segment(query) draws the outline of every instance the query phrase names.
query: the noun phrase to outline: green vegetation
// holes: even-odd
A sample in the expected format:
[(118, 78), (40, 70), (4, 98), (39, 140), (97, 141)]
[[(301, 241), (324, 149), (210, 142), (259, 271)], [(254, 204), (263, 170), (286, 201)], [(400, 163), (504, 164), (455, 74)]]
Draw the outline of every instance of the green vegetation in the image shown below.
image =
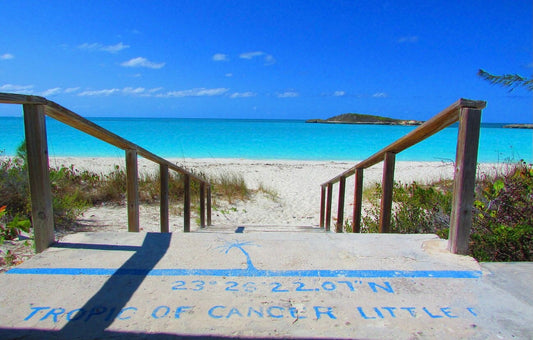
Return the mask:
[(248, 199), (251, 194), (251, 190), (247, 186), (243, 176), (237, 173), (225, 173), (210, 179), (210, 183), (212, 184), (212, 191), (216, 193), (215, 198), (222, 197), (226, 199), (229, 203), (233, 203), (235, 199), (244, 200)]
[[(520, 162), (511, 166), (506, 172), (493, 175), (482, 175), (477, 183), (473, 211), (473, 223), (469, 248), (470, 254), (479, 261), (533, 261), (533, 165)], [(393, 194), (394, 205), (391, 221), (391, 230), (395, 233), (434, 233), (447, 239), (453, 187), (452, 181), (441, 181), (426, 186), (415, 183), (407, 184), (395, 183)], [(381, 186), (377, 185), (365, 194), (370, 204), (362, 223), (363, 232), (378, 232)], [(351, 227), (348, 222), (345, 227), (350, 231)]]
[[(447, 235), (449, 223), (449, 216), (451, 211), (452, 189), (444, 182), (429, 186), (424, 186), (414, 182), (410, 184), (395, 183), (393, 190), (393, 201), (395, 203), (391, 220), (391, 228), (392, 232), (405, 234), (422, 233), (435, 233), (440, 236)], [(371, 204), (371, 208), (367, 209), (365, 215), (362, 220), (362, 225), (363, 232), (378, 232), (379, 228), (381, 185), (376, 184), (373, 189), (368, 195), (367, 198)]]
[[(104, 203), (124, 204), (126, 189), (126, 171), (118, 166), (108, 174), (98, 174), (86, 170), (81, 171), (72, 167), (59, 166), (50, 168), (50, 181), (53, 200), (54, 221), (56, 228), (70, 228), (83, 211), (92, 206)], [(16, 157), (0, 159), (0, 244), (7, 240), (15, 239), (22, 231), (29, 232), (31, 225), (31, 206), (24, 143), (18, 148)], [(213, 198), (226, 200), (231, 203), (236, 199), (244, 200), (250, 196), (251, 190), (247, 187), (242, 175), (228, 173), (211, 179)], [(151, 204), (159, 201), (160, 185), (160, 174), (141, 175), (139, 179), (139, 198), (141, 203)], [(169, 175), (169, 200), (172, 205), (182, 202), (184, 194), (183, 176), (172, 171)], [(200, 186), (196, 181), (191, 181), (191, 194), (193, 202), (198, 201)], [(171, 212), (177, 212), (172, 206)], [(205, 178), (203, 174), (196, 174)]]
[(526, 78), (521, 76), (517, 74), (512, 74), (494, 75), (482, 69), (479, 69), (477, 74), (482, 78), (487, 81), (494, 85), (498, 85), (509, 88), (509, 92), (513, 91), (516, 87), (525, 87), (529, 91), (533, 91), (533, 78)]
[(305, 121), (308, 123), (333, 123), (356, 124), (372, 124), (395, 125), (419, 125), (423, 122), (412, 120), (408, 120), (396, 119), (388, 117), (373, 115), (353, 113), (345, 113), (329, 118), (325, 120), (321, 119), (312, 119)]

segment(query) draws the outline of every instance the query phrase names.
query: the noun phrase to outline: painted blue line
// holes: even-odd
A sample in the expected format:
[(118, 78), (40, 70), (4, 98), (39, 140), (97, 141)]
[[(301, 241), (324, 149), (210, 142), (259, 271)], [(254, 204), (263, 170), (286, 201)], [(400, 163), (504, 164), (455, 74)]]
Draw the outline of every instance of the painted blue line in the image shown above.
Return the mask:
[(336, 277), (363, 278), (426, 278), (449, 279), (474, 279), (482, 276), (482, 271), (466, 271), (446, 270), (440, 271), (436, 270), (426, 271), (363, 270), (261, 270), (253, 268), (249, 269), (140, 269), (129, 269), (123, 268), (117, 269), (95, 268), (14, 268), (6, 272), (6, 274), (41, 275), (98, 276), (124, 275), (141, 276), (215, 276), (219, 277), (223, 276), (228, 277), (309, 277), (314, 278), (325, 277), (329, 278)]

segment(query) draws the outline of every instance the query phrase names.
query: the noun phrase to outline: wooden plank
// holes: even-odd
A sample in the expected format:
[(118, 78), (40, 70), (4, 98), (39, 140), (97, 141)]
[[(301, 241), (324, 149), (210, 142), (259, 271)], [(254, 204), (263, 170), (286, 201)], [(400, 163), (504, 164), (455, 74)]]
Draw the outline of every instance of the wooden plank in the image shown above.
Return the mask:
[(324, 227), (325, 223), (325, 215), (326, 195), (326, 188), (325, 186), (321, 186), (321, 190), (320, 209), (320, 216), (319, 227), (322, 228)]
[(481, 116), (481, 110), (466, 108), (461, 110), (460, 124), (458, 135), (456, 159), (456, 167), (454, 179), (454, 189), (448, 246), (449, 250), (453, 253), (460, 254), (467, 254), (471, 228), (472, 224), (472, 209), (474, 197), (479, 136)]
[(207, 209), (207, 215), (206, 217), (207, 221), (207, 226), (211, 226), (212, 224), (212, 208), (211, 199), (212, 199), (211, 195), (212, 195), (211, 191), (211, 187), (208, 183), (207, 185), (207, 203), (206, 201)]
[(32, 226), (34, 230), (34, 236), (36, 252), (41, 252), (50, 246), (54, 241), (54, 225), (51, 190), (49, 176), (49, 166), (44, 106), (40, 105), (33, 105), (25, 104), (23, 108), (24, 114), (25, 133), (27, 153), (27, 162), (32, 209)]
[(360, 233), (361, 227), (362, 204), (363, 190), (363, 173), (364, 169), (356, 169), (355, 176), (354, 200), (353, 214), (352, 225), (352, 233)]
[(200, 226), (201, 228), (205, 228), (206, 224), (205, 223), (205, 198), (206, 186), (204, 182), (200, 183)]
[(161, 233), (169, 233), (169, 170), (167, 165), (160, 165), (160, 217)]
[(382, 233), (390, 233), (390, 225), (392, 204), (393, 194), (394, 176), (395, 162), (395, 154), (391, 152), (387, 152), (385, 155), (382, 183), (382, 191), (380, 223), (379, 232)]
[(46, 108), (46, 114), (51, 117), (63, 123), (103, 141), (124, 150), (128, 149), (137, 151), (138, 155), (159, 164), (165, 164), (171, 169), (180, 173), (189, 175), (192, 178), (201, 182), (206, 180), (193, 174), (186, 170), (166, 160), (131, 142), (109, 131), (73, 112), (63, 107), (56, 103), (48, 101)]
[(126, 185), (127, 191), (127, 199), (128, 221), (128, 232), (139, 232), (140, 228), (139, 217), (139, 207), (138, 184), (138, 169), (137, 154), (136, 150), (126, 150), (126, 169), (127, 181)]
[(0, 93), (0, 103), (11, 104), (41, 104), (45, 105), (49, 102), (48, 101), (47, 99), (39, 96), (27, 95), (7, 93)]
[(339, 191), (338, 204), (337, 219), (336, 228), (335, 232), (339, 233), (343, 232), (344, 213), (345, 195), (346, 178), (342, 177), (339, 182)]
[(398, 153), (416, 144), (430, 136), (438, 132), (454, 123), (459, 119), (460, 109), (464, 107), (479, 109), (485, 108), (487, 102), (481, 101), (477, 101), (465, 99), (459, 99), (459, 100), (406, 135), (364, 160), (327, 182), (322, 184), (326, 186), (328, 182), (337, 183), (341, 177), (348, 177), (354, 174), (356, 169), (365, 169), (374, 165), (384, 160), (385, 154), (388, 152)]
[(327, 186), (327, 195), (326, 212), (325, 231), (330, 231), (331, 222), (332, 202), (333, 189), (333, 185), (334, 184), (330, 183)]
[(190, 177), (189, 175), (185, 175), (183, 176), (184, 182), (184, 213), (183, 211), (184, 217), (184, 232), (190, 232), (191, 207), (191, 196), (190, 181)]

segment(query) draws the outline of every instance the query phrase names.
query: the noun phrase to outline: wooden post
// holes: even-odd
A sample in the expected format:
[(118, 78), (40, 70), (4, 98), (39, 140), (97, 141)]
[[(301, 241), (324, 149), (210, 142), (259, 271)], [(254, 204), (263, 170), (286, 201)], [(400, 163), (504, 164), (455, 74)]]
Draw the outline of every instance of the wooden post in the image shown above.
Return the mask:
[(353, 227), (352, 232), (356, 233), (360, 233), (361, 227), (362, 204), (363, 186), (363, 169), (358, 167), (355, 171), (355, 178), (354, 201), (352, 227)]
[(326, 190), (325, 186), (321, 186), (321, 194), (320, 213), (320, 218), (319, 227), (322, 228), (324, 227), (325, 223), (325, 214), (326, 194)]
[(453, 195), (448, 248), (452, 253), (461, 254), (467, 254), (471, 227), (472, 223), (472, 208), (474, 196), (479, 135), (481, 116), (481, 110), (468, 108), (462, 108), (459, 123), (456, 159), (456, 167), (454, 177), (454, 191)]
[(332, 201), (333, 187), (333, 183), (328, 183), (327, 186), (327, 195), (326, 212), (325, 231), (330, 231), (331, 219)]
[(391, 212), (392, 208), (393, 189), (394, 181), (395, 159), (395, 154), (391, 152), (385, 153), (382, 183), (382, 188), (381, 211), (379, 233), (389, 233), (390, 231)]
[(211, 195), (212, 195), (211, 191), (211, 187), (208, 183), (207, 188), (207, 203), (206, 201), (207, 209), (207, 218), (206, 216), (207, 222), (207, 226), (211, 226), (212, 225), (211, 212), (212, 214), (211, 199)]
[(200, 226), (201, 228), (205, 228), (205, 196), (206, 186), (204, 182), (201, 182), (200, 185)]
[(169, 170), (168, 165), (160, 164), (160, 217), (161, 233), (169, 233)]
[(345, 197), (345, 191), (346, 179), (345, 177), (341, 177), (339, 181), (339, 189), (338, 208), (337, 215), (336, 232), (339, 233), (343, 232), (344, 211)]
[(138, 184), (138, 174), (137, 151), (129, 148), (126, 152), (126, 171), (127, 177), (126, 181), (127, 193), (128, 226), (128, 232), (139, 232), (139, 207)]
[(42, 105), (33, 105), (28, 104), (23, 105), (24, 113), (25, 134), (27, 153), (27, 164), (31, 199), (32, 217), (32, 224), (34, 231), (34, 239), (36, 252), (42, 252), (54, 243), (54, 225), (51, 190), (49, 176), (49, 166), (46, 131), (45, 116), (45, 107)]
[(184, 232), (190, 232), (190, 227), (191, 207), (191, 202), (190, 181), (190, 175), (185, 174), (184, 177)]

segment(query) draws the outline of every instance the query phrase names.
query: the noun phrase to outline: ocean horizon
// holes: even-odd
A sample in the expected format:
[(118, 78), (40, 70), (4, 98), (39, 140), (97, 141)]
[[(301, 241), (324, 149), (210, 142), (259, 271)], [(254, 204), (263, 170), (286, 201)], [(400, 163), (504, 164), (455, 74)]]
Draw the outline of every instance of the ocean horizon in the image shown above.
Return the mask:
[[(134, 143), (162, 157), (169, 158), (232, 158), (255, 159), (357, 161), (365, 159), (413, 130), (416, 126), (366, 125), (336, 124), (319, 124), (307, 123), (303, 120), (216, 119), (174, 118), (88, 118), (93, 122)], [(529, 163), (533, 162), (533, 130), (504, 128), (502, 123), (483, 123), (481, 127), (478, 157), (478, 162), (488, 163), (514, 162), (523, 160)], [(124, 151), (47, 117), (47, 136), (50, 157), (124, 157)], [(398, 161), (434, 161), (453, 162), (455, 158), (458, 125), (455, 124), (397, 155)], [(23, 117), (0, 117), (2, 132), (0, 136), (0, 150), (4, 156), (13, 156), (24, 137)]]

